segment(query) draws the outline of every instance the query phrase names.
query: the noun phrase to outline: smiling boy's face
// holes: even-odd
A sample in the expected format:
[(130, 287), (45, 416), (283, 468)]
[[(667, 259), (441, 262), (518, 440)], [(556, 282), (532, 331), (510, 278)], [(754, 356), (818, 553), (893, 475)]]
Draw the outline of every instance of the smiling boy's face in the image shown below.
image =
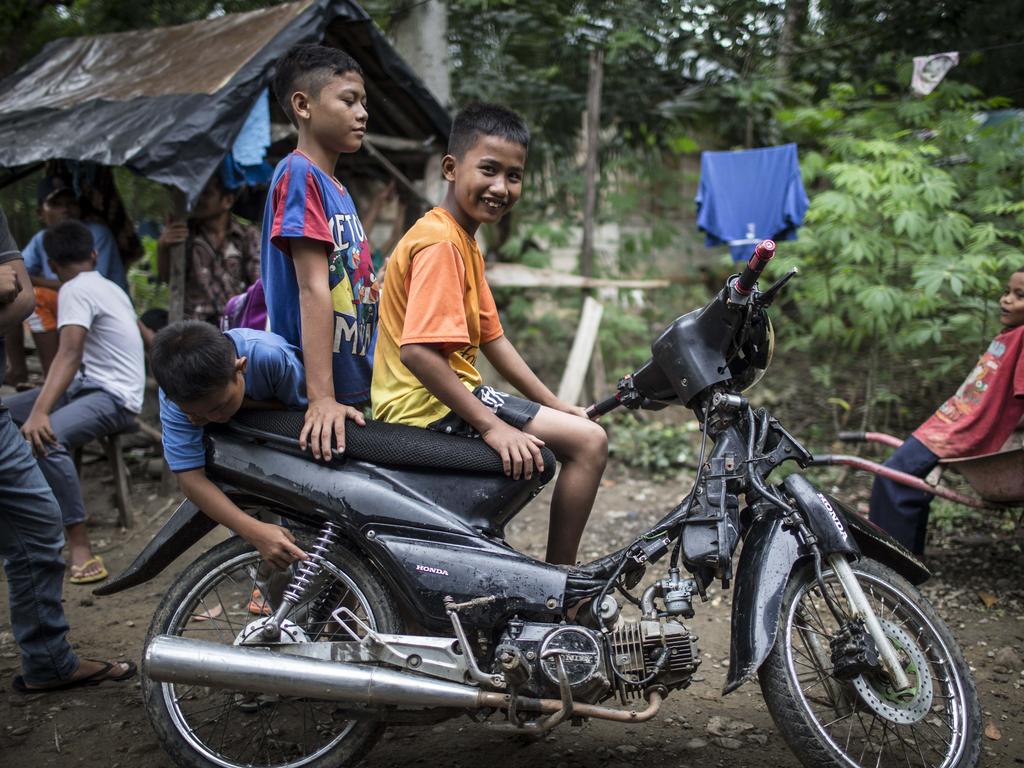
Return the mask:
[(1000, 300), (1000, 323), (1007, 327), (1015, 327), (1024, 325), (1024, 271), (1017, 271), (1010, 277), (1003, 295)]
[(365, 136), (368, 117), (364, 79), (357, 72), (347, 72), (340, 75), (332, 75), (314, 97), (299, 91), (292, 96), (292, 106), (297, 118), (305, 123), (312, 138), (323, 149), (332, 153), (352, 153), (359, 149)]
[(480, 224), (495, 223), (513, 207), (521, 195), (526, 153), (526, 148), (520, 144), (492, 135), (481, 135), (460, 159), (448, 154), (441, 161), (445, 179), (450, 183), (444, 206), (468, 233), (474, 234)]

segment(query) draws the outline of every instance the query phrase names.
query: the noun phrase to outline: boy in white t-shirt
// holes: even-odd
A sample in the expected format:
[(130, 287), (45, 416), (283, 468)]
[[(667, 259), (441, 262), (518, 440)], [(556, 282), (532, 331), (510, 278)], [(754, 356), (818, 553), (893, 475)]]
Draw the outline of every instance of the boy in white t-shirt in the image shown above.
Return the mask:
[(60, 336), (57, 354), (42, 387), (3, 400), (31, 446), (60, 507), (69, 548), (71, 583), (93, 583), (107, 577), (102, 558), (93, 555), (85, 526), (85, 509), (71, 450), (96, 438), (125, 429), (141, 410), (145, 379), (143, 346), (133, 305), (124, 290), (95, 271), (96, 257), (91, 232), (78, 221), (66, 221), (47, 230), (43, 240), (51, 268), (60, 281), (57, 324)]

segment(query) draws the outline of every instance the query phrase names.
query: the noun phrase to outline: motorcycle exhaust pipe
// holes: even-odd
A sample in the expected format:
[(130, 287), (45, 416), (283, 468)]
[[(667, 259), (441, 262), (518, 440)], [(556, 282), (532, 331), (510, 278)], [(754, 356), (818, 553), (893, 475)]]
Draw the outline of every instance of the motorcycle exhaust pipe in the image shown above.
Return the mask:
[(147, 647), (143, 663), (144, 673), (157, 682), (182, 684), (364, 704), (374, 706), (398, 705), (428, 707), (479, 708), (479, 689), (470, 686), (374, 667), (288, 655), (257, 648), (225, 645), (167, 635), (158, 635)]
[[(509, 710), (514, 700), (508, 694), (483, 691), (472, 686), (375, 667), (282, 654), (256, 647), (230, 646), (167, 635), (157, 635), (146, 648), (142, 672), (154, 681), (380, 706), (443, 707), (469, 709), (493, 708)], [(656, 715), (662, 703), (663, 691), (652, 687), (647, 693), (647, 707), (642, 710), (624, 710), (552, 699), (517, 698), (514, 705), (523, 711), (590, 717), (627, 723), (645, 722)]]

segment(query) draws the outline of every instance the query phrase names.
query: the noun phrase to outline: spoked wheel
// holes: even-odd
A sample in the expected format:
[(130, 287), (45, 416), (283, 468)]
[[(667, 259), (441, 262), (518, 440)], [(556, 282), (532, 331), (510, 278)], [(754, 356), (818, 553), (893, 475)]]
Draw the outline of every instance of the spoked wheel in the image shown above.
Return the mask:
[[(355, 706), (344, 709), (334, 702), (152, 681), (143, 673), (142, 682), (146, 711), (163, 746), (178, 764), (190, 768), (332, 768), (353, 763), (369, 750), (383, 731), (383, 725), (370, 719), (354, 717)], [(290, 575), (270, 570), (246, 542), (235, 538), (215, 547), (192, 564), (175, 582), (151, 623), (146, 644), (157, 634), (166, 634), (229, 645), (243, 644), (277, 604)], [(342, 606), (371, 628), (384, 633), (401, 632), (400, 619), (392, 599), (358, 558), (342, 548), (331, 551), (324, 569), (282, 627), (282, 642), (327, 642), (353, 639), (331, 614)], [(344, 622), (358, 635), (365, 634), (355, 621)]]
[[(848, 682), (832, 676), (831, 641), (840, 626), (824, 600), (811, 566), (795, 573), (786, 590), (776, 644), (760, 670), (761, 688), (775, 723), (794, 752), (806, 766), (905, 766), (909, 768), (968, 768), (977, 764), (980, 747), (980, 713), (975, 688), (963, 656), (946, 625), (916, 588), (887, 567), (866, 558), (851, 565), (911, 683), (909, 690), (895, 691), (885, 672), (860, 675)], [(834, 573), (827, 569), (823, 576), (830, 593), (842, 611), (849, 612), (849, 605)]]

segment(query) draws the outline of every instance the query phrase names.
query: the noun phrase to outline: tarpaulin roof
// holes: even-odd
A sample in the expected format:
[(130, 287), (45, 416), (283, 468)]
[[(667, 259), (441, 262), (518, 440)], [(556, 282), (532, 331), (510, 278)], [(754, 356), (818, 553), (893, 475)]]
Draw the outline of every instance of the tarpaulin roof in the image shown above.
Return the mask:
[(386, 40), (363, 9), (351, 0), (303, 0), (293, 3), (166, 28), (56, 40), (0, 84), (0, 166), (15, 167), (52, 159), (88, 161), (110, 166), (125, 166), (154, 180), (177, 187), (185, 193), (189, 208), (232, 144), (256, 98), (272, 79), (275, 63), (293, 44), (324, 41), (345, 49), (364, 69), (371, 112), (370, 133), (446, 143), (451, 117)]

